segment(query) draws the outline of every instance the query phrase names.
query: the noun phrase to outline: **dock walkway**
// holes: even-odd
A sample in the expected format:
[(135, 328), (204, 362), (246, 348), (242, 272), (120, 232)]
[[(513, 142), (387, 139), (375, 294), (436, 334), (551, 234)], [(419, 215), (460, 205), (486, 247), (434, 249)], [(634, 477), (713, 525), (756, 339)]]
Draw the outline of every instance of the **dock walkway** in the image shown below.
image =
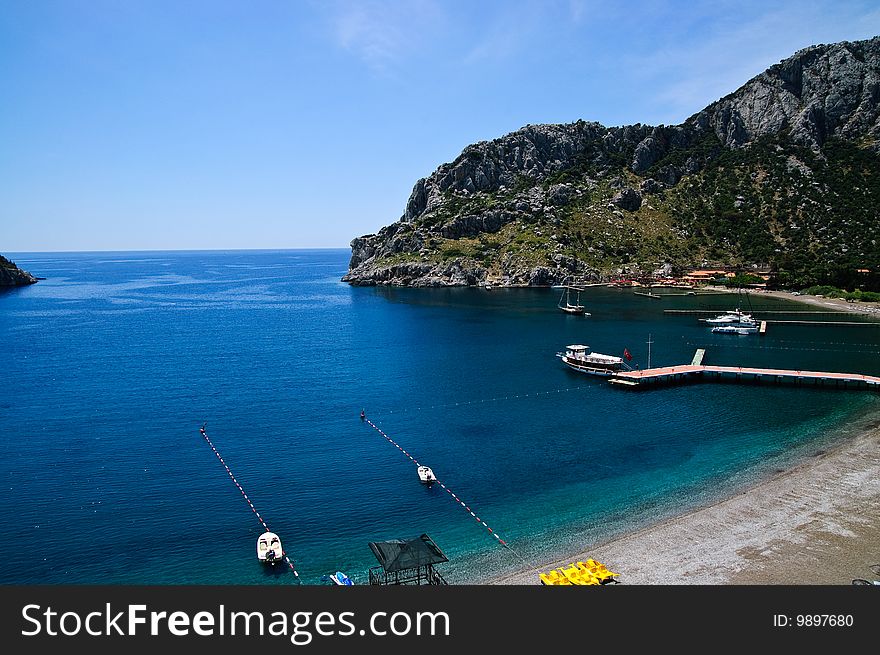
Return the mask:
[(805, 385), (814, 386), (831, 386), (850, 389), (870, 389), (880, 391), (880, 376), (850, 373), (726, 366), (702, 365), (705, 349), (699, 349), (695, 354), (691, 364), (618, 372), (609, 381), (616, 385), (632, 387), (661, 383), (673, 383), (695, 381), (731, 381), (757, 383)]

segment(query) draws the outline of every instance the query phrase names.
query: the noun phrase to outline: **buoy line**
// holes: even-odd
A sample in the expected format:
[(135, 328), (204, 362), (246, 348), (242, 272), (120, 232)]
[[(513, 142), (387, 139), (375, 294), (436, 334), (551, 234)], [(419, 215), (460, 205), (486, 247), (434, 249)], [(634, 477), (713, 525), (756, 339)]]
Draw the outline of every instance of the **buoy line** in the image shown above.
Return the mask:
[[(444, 490), (481, 525), (503, 546), (509, 549), (509, 545), (483, 520), (462, 500), (448, 487), (438, 479), (436, 481), (439, 485)], [(418, 466), (421, 466), (417, 459), (389, 436), (368, 418), (362, 413), (364, 421)]]
[[(788, 346), (766, 345), (726, 344), (717, 343), (711, 344), (702, 344), (695, 342), (687, 342), (686, 345), (700, 347), (706, 349), (723, 347), (724, 348), (733, 348), (755, 350), (766, 350), (770, 351), (779, 350), (814, 352), (836, 352), (862, 354), (873, 355), (880, 354), (880, 350), (861, 350), (851, 349), (829, 348), (793, 347)], [(851, 344), (854, 345), (868, 345), (866, 344)], [(877, 344), (872, 344), (875, 349)]]
[[(225, 469), (230, 478), (241, 493), (250, 508), (260, 523), (267, 532), (271, 532), (269, 527), (244, 490), (219, 452), (210, 439), (207, 433), (204, 424), (200, 429), (201, 434)], [(283, 556), (290, 569), (298, 579), (299, 575), (292, 562), (286, 552)]]
[[(437, 478), (436, 481), (453, 499), (458, 504), (463, 508), (497, 540), (499, 544), (519, 559), (526, 567), (530, 567), (536, 570), (539, 568), (534, 562), (529, 561), (496, 533), (488, 524), (475, 513), (469, 505), (462, 500), (448, 487)], [(362, 412), (361, 418), (384, 438), (413, 462), (417, 466), (421, 466), (417, 459), (389, 436)]]
[(544, 391), (533, 392), (524, 394), (513, 394), (489, 398), (412, 407), (405, 407), (401, 409), (381, 411), (371, 414), (374, 416), (381, 416), (399, 414), (410, 412), (459, 407), (534, 397), (547, 396), (575, 391), (591, 391), (595, 389), (595, 385), (585, 384), (575, 387), (567, 387)]

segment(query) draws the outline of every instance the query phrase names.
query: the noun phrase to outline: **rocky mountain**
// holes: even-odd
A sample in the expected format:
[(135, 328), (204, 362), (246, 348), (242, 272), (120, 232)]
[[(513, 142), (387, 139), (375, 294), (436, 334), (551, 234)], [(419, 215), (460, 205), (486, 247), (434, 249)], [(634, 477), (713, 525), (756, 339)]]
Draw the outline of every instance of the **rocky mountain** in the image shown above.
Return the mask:
[(18, 268), (14, 263), (0, 255), (0, 287), (18, 286), (23, 285), (32, 284), (37, 282), (37, 278), (29, 273)]
[(467, 146), (459, 157), (416, 183), (401, 219), (373, 234), (353, 239), (349, 273), (342, 279), (356, 285), (384, 284), (422, 286), (556, 283), (571, 275), (599, 279), (620, 272), (669, 271), (707, 263), (733, 265), (771, 264), (785, 283), (841, 282), (852, 270), (880, 268), (876, 208), (880, 206), (880, 36), (869, 40), (812, 46), (773, 66), (679, 125), (605, 127), (595, 122), (527, 126), (504, 137)]

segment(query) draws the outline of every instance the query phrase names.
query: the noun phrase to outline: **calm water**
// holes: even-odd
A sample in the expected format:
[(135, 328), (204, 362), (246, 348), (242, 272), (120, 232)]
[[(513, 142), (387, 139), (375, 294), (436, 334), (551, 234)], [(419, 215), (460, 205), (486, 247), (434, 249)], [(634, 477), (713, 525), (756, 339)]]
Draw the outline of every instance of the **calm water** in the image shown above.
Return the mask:
[[(862, 392), (704, 384), (640, 392), (612, 389), (605, 381), (569, 372), (554, 355), (568, 343), (586, 343), (601, 353), (620, 354), (626, 346), (644, 368), (651, 333), (653, 365), (689, 362), (696, 347), (707, 347), (707, 363), (880, 373), (880, 329), (774, 325), (764, 338), (714, 335), (693, 316), (663, 315), (666, 308), (731, 308), (730, 296), (647, 299), (625, 290), (594, 288), (581, 295), (592, 317), (570, 317), (557, 311), (555, 290), (432, 290), (353, 288), (338, 281), (347, 268), (348, 251), (20, 254), (12, 259), (46, 281), (0, 294), (0, 583), (292, 584), (291, 573), (263, 571), (253, 556), (259, 524), (197, 430), (206, 420), (210, 436), (272, 529), (280, 534), (307, 584), (340, 569), (362, 583), (374, 561), (367, 542), (429, 533), (453, 561), (442, 568), (452, 582), (474, 581), (588, 545), (722, 494), (818, 450), (876, 417), (878, 396)], [(361, 409), (443, 480), (516, 550), (506, 551), (440, 488), (419, 485), (413, 464), (357, 418)], [(751, 306), (795, 307), (773, 299), (753, 298)]]

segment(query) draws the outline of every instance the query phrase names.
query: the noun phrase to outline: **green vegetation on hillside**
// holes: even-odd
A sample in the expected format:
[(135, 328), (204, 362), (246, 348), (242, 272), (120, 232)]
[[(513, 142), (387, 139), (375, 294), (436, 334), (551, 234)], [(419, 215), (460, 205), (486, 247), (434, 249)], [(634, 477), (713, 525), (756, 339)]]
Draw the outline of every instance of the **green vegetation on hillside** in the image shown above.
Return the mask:
[(827, 142), (821, 154), (789, 142), (781, 135), (759, 139), (748, 147), (724, 150), (701, 172), (685, 178), (668, 193), (667, 209), (674, 214), (697, 248), (717, 261), (769, 263), (777, 270), (779, 283), (785, 286), (804, 287), (822, 283), (851, 288), (866, 284), (876, 285), (875, 278), (866, 278), (858, 270), (876, 271), (880, 265), (880, 250), (876, 237), (877, 209), (880, 205), (880, 157), (854, 144), (837, 140)]
[(802, 294), (822, 296), (829, 298), (838, 298), (847, 300), (851, 302), (880, 302), (880, 293), (857, 289), (853, 291), (847, 291), (843, 289), (827, 285), (818, 285), (803, 290)]

